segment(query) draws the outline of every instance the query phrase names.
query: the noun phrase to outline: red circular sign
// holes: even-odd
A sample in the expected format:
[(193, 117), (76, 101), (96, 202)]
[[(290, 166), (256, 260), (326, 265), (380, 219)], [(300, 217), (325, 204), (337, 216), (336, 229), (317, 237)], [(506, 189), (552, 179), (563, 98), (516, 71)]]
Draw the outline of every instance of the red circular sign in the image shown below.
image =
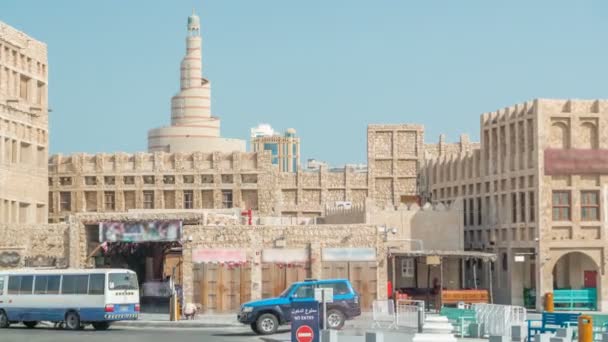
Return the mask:
[(296, 331), (296, 338), (298, 342), (312, 342), (314, 338), (314, 334), (313, 330), (310, 326), (306, 325), (301, 325)]

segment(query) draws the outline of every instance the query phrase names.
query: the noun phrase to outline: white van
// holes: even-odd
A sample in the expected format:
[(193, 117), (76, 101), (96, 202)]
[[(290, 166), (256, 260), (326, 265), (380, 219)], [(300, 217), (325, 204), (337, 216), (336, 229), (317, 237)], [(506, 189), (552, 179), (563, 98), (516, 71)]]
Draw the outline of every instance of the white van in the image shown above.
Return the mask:
[(105, 330), (109, 328), (111, 322), (122, 320), (136, 320), (140, 311), (138, 281), (134, 271), (123, 269), (65, 269), (59, 270), (51, 269), (47, 270), (19, 269), (21, 270), (0, 271), (0, 328), (7, 328), (13, 323), (23, 322), (28, 328), (34, 328), (40, 321), (63, 322), (66, 328), (72, 330), (77, 330), (90, 323), (97, 330)]

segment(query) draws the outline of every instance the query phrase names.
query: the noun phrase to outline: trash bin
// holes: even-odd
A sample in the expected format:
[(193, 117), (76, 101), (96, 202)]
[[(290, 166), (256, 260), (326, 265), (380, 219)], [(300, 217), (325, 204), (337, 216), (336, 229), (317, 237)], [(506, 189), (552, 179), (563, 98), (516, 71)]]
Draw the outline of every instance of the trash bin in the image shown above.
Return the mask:
[(549, 312), (553, 312), (554, 310), (554, 306), (553, 293), (549, 292), (545, 294), (545, 311)]
[(578, 342), (593, 342), (593, 326), (592, 317), (588, 315), (582, 315), (578, 317), (578, 337), (579, 335)]

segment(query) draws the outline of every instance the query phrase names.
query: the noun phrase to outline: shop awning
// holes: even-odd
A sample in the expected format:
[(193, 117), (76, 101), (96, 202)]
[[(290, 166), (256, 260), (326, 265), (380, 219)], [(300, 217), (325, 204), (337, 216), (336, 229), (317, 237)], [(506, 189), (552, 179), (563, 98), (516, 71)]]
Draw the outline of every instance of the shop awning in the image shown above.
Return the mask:
[(483, 261), (496, 261), (497, 257), (494, 253), (479, 252), (475, 251), (456, 251), (434, 250), (425, 250), (403, 251), (389, 250), (389, 254), (393, 256), (416, 257), (436, 256), (441, 257), (450, 257), (464, 259), (479, 259)]

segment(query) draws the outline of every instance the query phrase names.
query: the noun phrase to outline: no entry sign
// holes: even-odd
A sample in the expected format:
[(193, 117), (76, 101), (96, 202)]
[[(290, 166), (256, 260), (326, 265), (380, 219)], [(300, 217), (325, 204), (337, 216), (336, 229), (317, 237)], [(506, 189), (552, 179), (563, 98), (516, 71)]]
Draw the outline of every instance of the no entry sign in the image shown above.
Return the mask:
[(296, 338), (297, 342), (312, 342), (315, 337), (314, 331), (313, 330), (310, 326), (306, 325), (302, 325), (297, 329), (296, 334)]
[(319, 303), (315, 301), (298, 302), (294, 301), (291, 307), (291, 342), (319, 342), (319, 318), (320, 312), (319, 307)]

